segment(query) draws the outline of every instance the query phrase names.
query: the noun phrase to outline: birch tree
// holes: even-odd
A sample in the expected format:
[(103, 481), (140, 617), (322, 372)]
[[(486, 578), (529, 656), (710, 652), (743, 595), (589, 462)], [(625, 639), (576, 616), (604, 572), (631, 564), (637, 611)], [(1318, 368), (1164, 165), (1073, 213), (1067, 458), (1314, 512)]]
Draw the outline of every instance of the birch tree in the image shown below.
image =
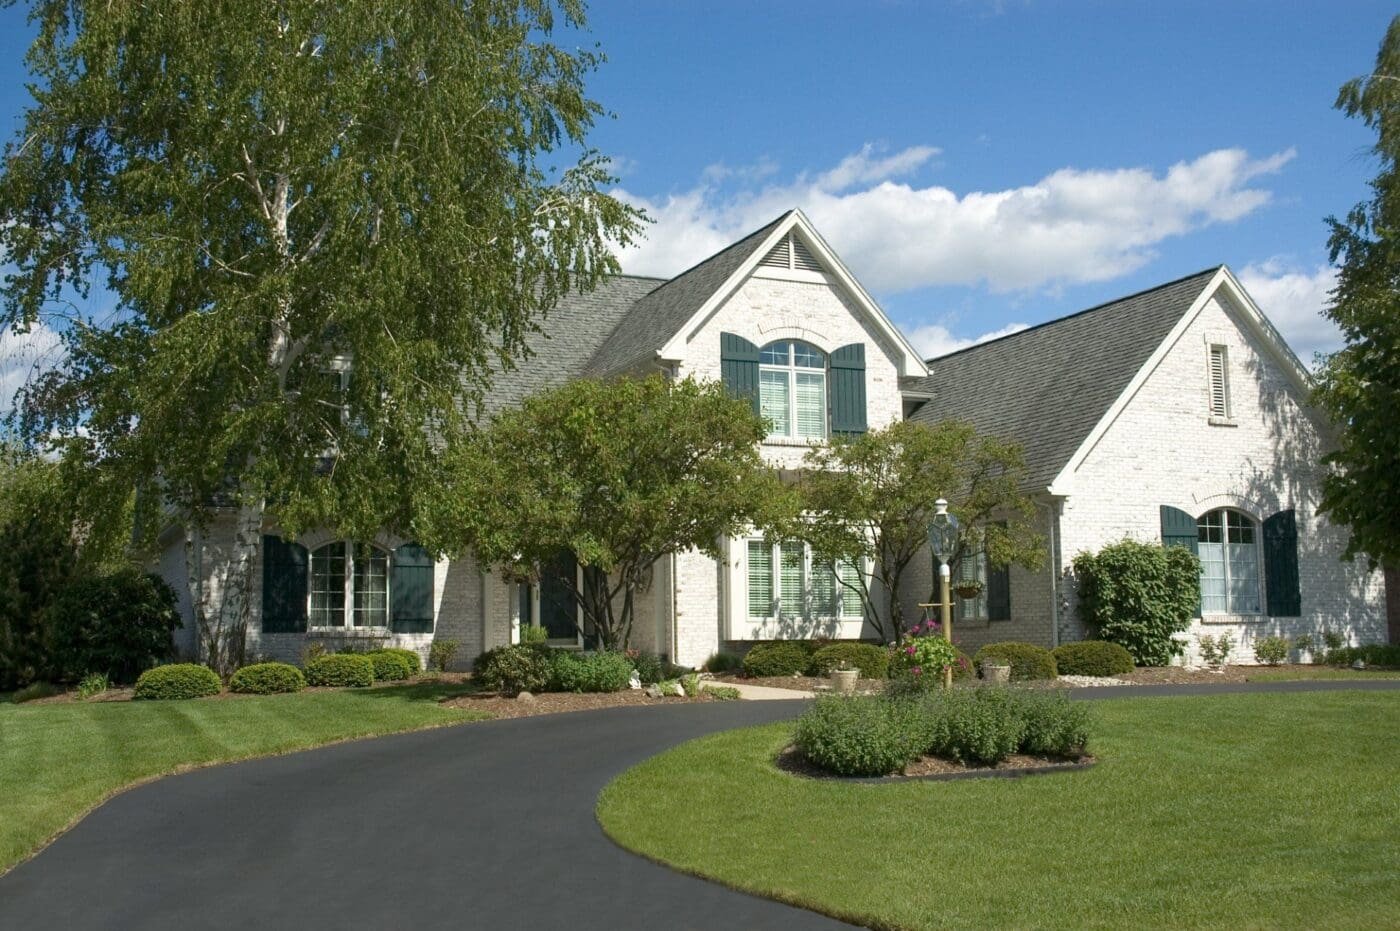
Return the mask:
[[(28, 55), (34, 97), (0, 175), (0, 243), (13, 267), (2, 288), (4, 322), (19, 331), (42, 321), (64, 332), (66, 361), (25, 392), (20, 425), (31, 439), (49, 439), (112, 493), (138, 492), (148, 518), (174, 519), (185, 527), (192, 601), (206, 659), (225, 670), (238, 661), (249, 616), (249, 584), (266, 518), (287, 532), (322, 523), (360, 540), (385, 527), (412, 534), (419, 501), (435, 492), (437, 441), (465, 429), (493, 373), (521, 358), (529, 332), (568, 288), (586, 289), (617, 268), (609, 243), (625, 244), (638, 229), (636, 212), (606, 195), (606, 160), (586, 148), (586, 134), (602, 111), (583, 89), (600, 56), (549, 44), (553, 31), (585, 26), (578, 0), (407, 0), (390, 4), (357, 0), (210, 0), (201, 3), (35, 0), (31, 15), (39, 33)], [(215, 584), (201, 585), (193, 543), (212, 519), (235, 513), (232, 547), (202, 554)], [(109, 313), (77, 314), (84, 297), (110, 302)]]

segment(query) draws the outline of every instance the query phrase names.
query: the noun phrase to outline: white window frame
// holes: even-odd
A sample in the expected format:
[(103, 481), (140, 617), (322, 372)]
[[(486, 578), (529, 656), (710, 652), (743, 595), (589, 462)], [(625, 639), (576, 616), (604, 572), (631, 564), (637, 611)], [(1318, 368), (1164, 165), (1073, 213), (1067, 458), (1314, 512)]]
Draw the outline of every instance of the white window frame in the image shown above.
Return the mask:
[[(762, 640), (786, 637), (829, 637), (839, 639), (860, 639), (865, 623), (864, 612), (834, 616), (812, 614), (812, 546), (804, 541), (803, 568), (804, 577), (803, 610), (797, 615), (781, 613), (781, 542), (767, 539), (761, 535), (750, 533), (728, 540), (727, 569), (727, 605), (726, 618), (727, 640)], [(749, 582), (748, 549), (751, 542), (768, 543), (773, 576), (772, 608), (767, 616), (755, 616), (749, 613)], [(868, 581), (871, 576), (871, 560), (862, 559), (858, 570)], [(838, 577), (835, 583), (838, 594), (844, 591)], [(846, 600), (842, 597), (841, 604), (844, 613)]]
[[(1198, 535), (1197, 547), (1208, 546), (1222, 546), (1222, 560), (1224, 569), (1225, 611), (1206, 611), (1204, 590), (1201, 597), (1200, 609), (1202, 619), (1249, 618), (1259, 618), (1264, 616), (1265, 600), (1265, 585), (1263, 559), (1263, 541), (1262, 522), (1245, 512), (1231, 507), (1215, 507), (1197, 517)], [(1252, 528), (1255, 569), (1255, 580), (1257, 587), (1255, 594), (1256, 609), (1252, 611), (1233, 610), (1231, 602), (1231, 581), (1229, 551), (1229, 514), (1235, 514), (1244, 519)], [(1200, 521), (1217, 512), (1222, 515), (1222, 540), (1219, 544), (1200, 541), (1199, 536)], [(1202, 565), (1202, 579), (1205, 570)]]
[[(353, 626), (354, 613), (355, 544), (348, 540), (332, 540), (318, 546), (308, 552), (307, 632), (374, 633), (388, 633), (392, 628), (392, 584), (394, 557), (392, 549), (372, 543), (362, 544), (385, 555), (385, 602), (384, 625)], [(344, 601), (341, 609), (343, 624), (338, 626), (317, 625), (312, 623), (315, 616), (313, 609), (313, 598), (315, 587), (315, 554), (331, 546), (344, 546), (345, 569), (343, 581)]]
[[(794, 440), (806, 442), (826, 442), (830, 437), (830, 359), (828, 353), (812, 343), (798, 339), (778, 339), (760, 347), (759, 390), (761, 399), (764, 372), (785, 374), (787, 379), (787, 397), (789, 433), (774, 432), (767, 435), (769, 440)], [(799, 433), (797, 387), (799, 374), (820, 375), (822, 400), (822, 431), (820, 436), (804, 436)], [(820, 368), (797, 366), (795, 362), (796, 348), (799, 344), (808, 348), (820, 356), (824, 364)], [(763, 353), (776, 343), (786, 344), (788, 361), (785, 365), (763, 362)]]

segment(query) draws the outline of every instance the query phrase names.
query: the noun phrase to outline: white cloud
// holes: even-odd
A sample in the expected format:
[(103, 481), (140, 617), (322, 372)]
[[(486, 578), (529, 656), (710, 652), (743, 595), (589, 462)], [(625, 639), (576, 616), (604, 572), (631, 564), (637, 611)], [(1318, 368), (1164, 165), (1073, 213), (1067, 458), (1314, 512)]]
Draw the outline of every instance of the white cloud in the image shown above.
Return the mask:
[(1325, 264), (1308, 271), (1277, 257), (1245, 266), (1239, 273), (1239, 279), (1254, 300), (1280, 331), (1298, 356), (1310, 366), (1316, 352), (1328, 353), (1341, 348), (1343, 341), (1342, 333), (1333, 322), (1322, 315), (1322, 311), (1330, 302), (1329, 292), (1336, 286), (1337, 269)]
[(62, 357), (62, 346), (59, 332), (39, 321), (33, 325), (28, 332), (17, 334), (7, 329), (0, 332), (0, 417), (9, 412), (13, 407), (15, 392), (41, 373), (55, 365)]
[(1117, 279), (1153, 259), (1156, 244), (1206, 226), (1238, 220), (1270, 202), (1271, 193), (1250, 183), (1280, 170), (1294, 155), (1293, 149), (1257, 160), (1241, 149), (1220, 149), (1174, 165), (1159, 175), (1148, 168), (1060, 169), (1029, 185), (1002, 190), (959, 193), (938, 185), (911, 185), (906, 177), (926, 167), (940, 150), (922, 145), (885, 155), (869, 144), (829, 170), (781, 181), (756, 173), (743, 191), (718, 182), (739, 177), (729, 169), (710, 169), (691, 190), (652, 199), (619, 188), (618, 195), (646, 209), (657, 222), (646, 231), (646, 238), (621, 253), (623, 268), (634, 273), (674, 275), (791, 208), (800, 206), (860, 279), (876, 291), (890, 293), (937, 285), (984, 285), (997, 293)]
[(964, 338), (954, 335), (948, 327), (942, 324), (926, 324), (917, 327), (907, 333), (908, 338), (923, 359), (927, 359), (945, 355), (984, 342), (1022, 331), (1029, 326), (1024, 323), (1012, 323), (1001, 328), (973, 338)]

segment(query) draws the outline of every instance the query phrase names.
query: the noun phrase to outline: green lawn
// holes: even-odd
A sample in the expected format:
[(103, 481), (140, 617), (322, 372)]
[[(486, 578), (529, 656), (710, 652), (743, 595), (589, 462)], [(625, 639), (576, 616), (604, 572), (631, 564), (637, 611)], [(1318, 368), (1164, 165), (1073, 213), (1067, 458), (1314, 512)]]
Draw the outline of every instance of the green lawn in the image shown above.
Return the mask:
[(188, 701), (26, 704), (0, 704), (0, 874), (39, 848), (60, 831), (116, 791), (137, 781), (192, 766), (287, 752), (340, 740), (460, 722), (480, 717), (478, 713), (439, 706), (438, 699), (464, 690), (459, 686), (426, 682), (398, 687)]
[(789, 739), (789, 724), (727, 732), (691, 742), (628, 771), (604, 790), (597, 812), (604, 829), (625, 848), (726, 884), (878, 928), (1012, 927), (1335, 928), (1400, 927), (1400, 692), (1319, 692), (1095, 701), (1097, 768), (1032, 778), (863, 785), (804, 779), (778, 771), (770, 760)]

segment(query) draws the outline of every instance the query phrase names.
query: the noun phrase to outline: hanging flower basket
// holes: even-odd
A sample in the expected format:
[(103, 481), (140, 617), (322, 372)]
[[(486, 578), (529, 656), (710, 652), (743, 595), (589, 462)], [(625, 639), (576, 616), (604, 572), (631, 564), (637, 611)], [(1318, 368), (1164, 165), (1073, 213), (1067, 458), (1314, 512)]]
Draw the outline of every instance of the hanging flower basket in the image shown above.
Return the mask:
[(979, 596), (983, 590), (983, 586), (981, 582), (975, 581), (963, 581), (958, 583), (954, 586), (954, 590), (962, 599), (973, 599)]

